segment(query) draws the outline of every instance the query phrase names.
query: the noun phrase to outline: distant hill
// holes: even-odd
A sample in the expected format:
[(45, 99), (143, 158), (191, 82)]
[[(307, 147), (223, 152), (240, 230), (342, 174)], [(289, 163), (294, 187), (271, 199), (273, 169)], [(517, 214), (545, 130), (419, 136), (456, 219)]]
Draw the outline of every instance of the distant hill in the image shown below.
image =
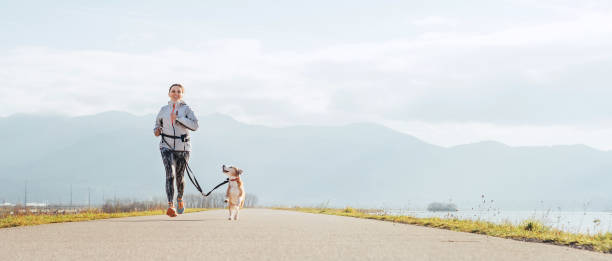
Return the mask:
[[(612, 209), (612, 192), (609, 188), (612, 183), (612, 154), (581, 145), (537, 147), (510, 147), (497, 142), (489, 141), (446, 148), (428, 144), (416, 138), (376, 124), (360, 123), (341, 126), (299, 126), (276, 128), (243, 124), (223, 115), (200, 115), (200, 130), (192, 133), (193, 147), (190, 164), (206, 190), (224, 179), (220, 171), (222, 164), (239, 166), (245, 170), (244, 180), (247, 192), (256, 194), (262, 204), (313, 205), (329, 202), (332, 206), (402, 207), (423, 208), (433, 201), (448, 202), (449, 198), (461, 209), (476, 207), (485, 195), (485, 200), (494, 200), (498, 207), (517, 209), (564, 208)], [(158, 147), (159, 138), (152, 136), (154, 115), (136, 116), (122, 112), (108, 112), (95, 115), (73, 118), (50, 116), (16, 115), (0, 119), (0, 141), (4, 149), (0, 151), (0, 201), (23, 202), (25, 180), (28, 180), (28, 197), (33, 201), (68, 202), (72, 183), (74, 202), (86, 202), (89, 187), (94, 202), (113, 197), (149, 198), (153, 196), (164, 197), (164, 174)], [(192, 194), (196, 190), (189, 184), (186, 191)]]

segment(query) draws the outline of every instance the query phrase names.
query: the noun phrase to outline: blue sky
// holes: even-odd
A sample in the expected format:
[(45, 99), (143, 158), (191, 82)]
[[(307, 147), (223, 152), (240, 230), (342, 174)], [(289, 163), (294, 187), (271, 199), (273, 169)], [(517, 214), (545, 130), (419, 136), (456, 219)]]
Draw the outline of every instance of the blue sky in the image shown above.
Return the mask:
[(612, 149), (612, 108), (609, 104), (612, 61), (612, 8), (608, 1), (506, 1), (289, 1), (111, 1), (84, 3), (77, 1), (29, 1), (0, 3), (0, 30), (4, 33), (0, 42), (0, 102), (3, 106), (0, 117), (18, 113), (84, 115), (119, 109), (140, 115), (155, 113), (166, 100), (167, 85), (179, 81), (186, 86), (185, 100), (201, 114), (224, 113), (246, 122), (274, 126), (301, 124), (340, 124), (365, 121), (376, 122), (436, 144), (447, 146), (484, 140), (496, 140), (511, 145), (585, 144), (602, 149)]

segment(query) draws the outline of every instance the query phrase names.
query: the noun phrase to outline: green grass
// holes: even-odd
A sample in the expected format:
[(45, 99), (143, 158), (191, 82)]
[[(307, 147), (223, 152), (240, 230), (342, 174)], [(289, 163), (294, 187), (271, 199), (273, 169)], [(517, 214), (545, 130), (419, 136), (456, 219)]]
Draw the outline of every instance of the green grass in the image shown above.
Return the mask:
[(276, 208), (274, 209), (290, 210), (311, 213), (334, 215), (378, 220), (417, 225), (485, 235), (524, 241), (548, 243), (608, 253), (612, 253), (612, 233), (602, 233), (594, 235), (580, 234), (576, 234), (553, 229), (544, 225), (536, 220), (525, 220), (520, 225), (515, 225), (510, 223), (496, 224), (491, 222), (468, 220), (433, 218), (417, 218), (409, 216), (369, 214), (367, 210), (360, 210), (349, 207), (342, 209), (320, 208), (307, 208), (296, 207), (292, 208)]
[[(82, 212), (74, 214), (39, 214), (17, 215), (0, 218), (0, 228), (46, 224), (55, 223), (72, 222), (102, 219), (139, 216), (160, 215), (165, 215), (165, 210), (159, 210), (113, 213), (105, 213), (93, 210), (93, 211)], [(202, 208), (187, 208), (184, 213), (191, 213), (209, 210)]]

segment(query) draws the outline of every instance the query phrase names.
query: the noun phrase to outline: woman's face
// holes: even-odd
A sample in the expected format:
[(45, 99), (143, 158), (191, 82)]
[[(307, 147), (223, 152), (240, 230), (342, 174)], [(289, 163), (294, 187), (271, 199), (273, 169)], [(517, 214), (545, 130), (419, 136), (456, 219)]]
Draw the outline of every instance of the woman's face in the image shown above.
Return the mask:
[(172, 101), (176, 102), (177, 101), (182, 99), (183, 93), (182, 88), (178, 86), (175, 86), (171, 88), (168, 94)]

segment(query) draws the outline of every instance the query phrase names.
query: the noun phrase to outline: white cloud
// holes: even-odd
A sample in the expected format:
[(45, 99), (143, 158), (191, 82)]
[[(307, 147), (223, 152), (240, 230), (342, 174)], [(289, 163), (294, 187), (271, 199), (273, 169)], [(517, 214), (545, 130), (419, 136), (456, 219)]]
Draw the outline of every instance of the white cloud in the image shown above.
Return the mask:
[(421, 26), (444, 25), (443, 26), (457, 27), (457, 22), (452, 20), (451, 19), (439, 16), (428, 16), (418, 19), (417, 19), (412, 22), (414, 25)]
[[(612, 147), (610, 129), (596, 126), (611, 119), (612, 110), (607, 99), (612, 94), (607, 85), (612, 62), (612, 18), (611, 14), (590, 12), (571, 19), (528, 25), (522, 25), (489, 32), (428, 32), (415, 37), (384, 41), (334, 45), (310, 50), (267, 50), (261, 41), (254, 39), (227, 39), (202, 42), (194, 49), (169, 48), (155, 51), (134, 53), (96, 50), (64, 50), (39, 47), (24, 47), (0, 52), (0, 102), (3, 107), (0, 115), (4, 116), (19, 112), (82, 115), (111, 110), (124, 110), (139, 114), (154, 113), (165, 101), (169, 83), (180, 82), (186, 86), (186, 100), (202, 113), (221, 112), (248, 122), (271, 125), (312, 124), (333, 124), (360, 121), (375, 121), (411, 133), (438, 144), (458, 144), (476, 140), (493, 139), (513, 145), (533, 144), (582, 143), (601, 148)], [(419, 21), (420, 25), (451, 23), (440, 17), (427, 17)], [(145, 34), (133, 37), (150, 37)]]

